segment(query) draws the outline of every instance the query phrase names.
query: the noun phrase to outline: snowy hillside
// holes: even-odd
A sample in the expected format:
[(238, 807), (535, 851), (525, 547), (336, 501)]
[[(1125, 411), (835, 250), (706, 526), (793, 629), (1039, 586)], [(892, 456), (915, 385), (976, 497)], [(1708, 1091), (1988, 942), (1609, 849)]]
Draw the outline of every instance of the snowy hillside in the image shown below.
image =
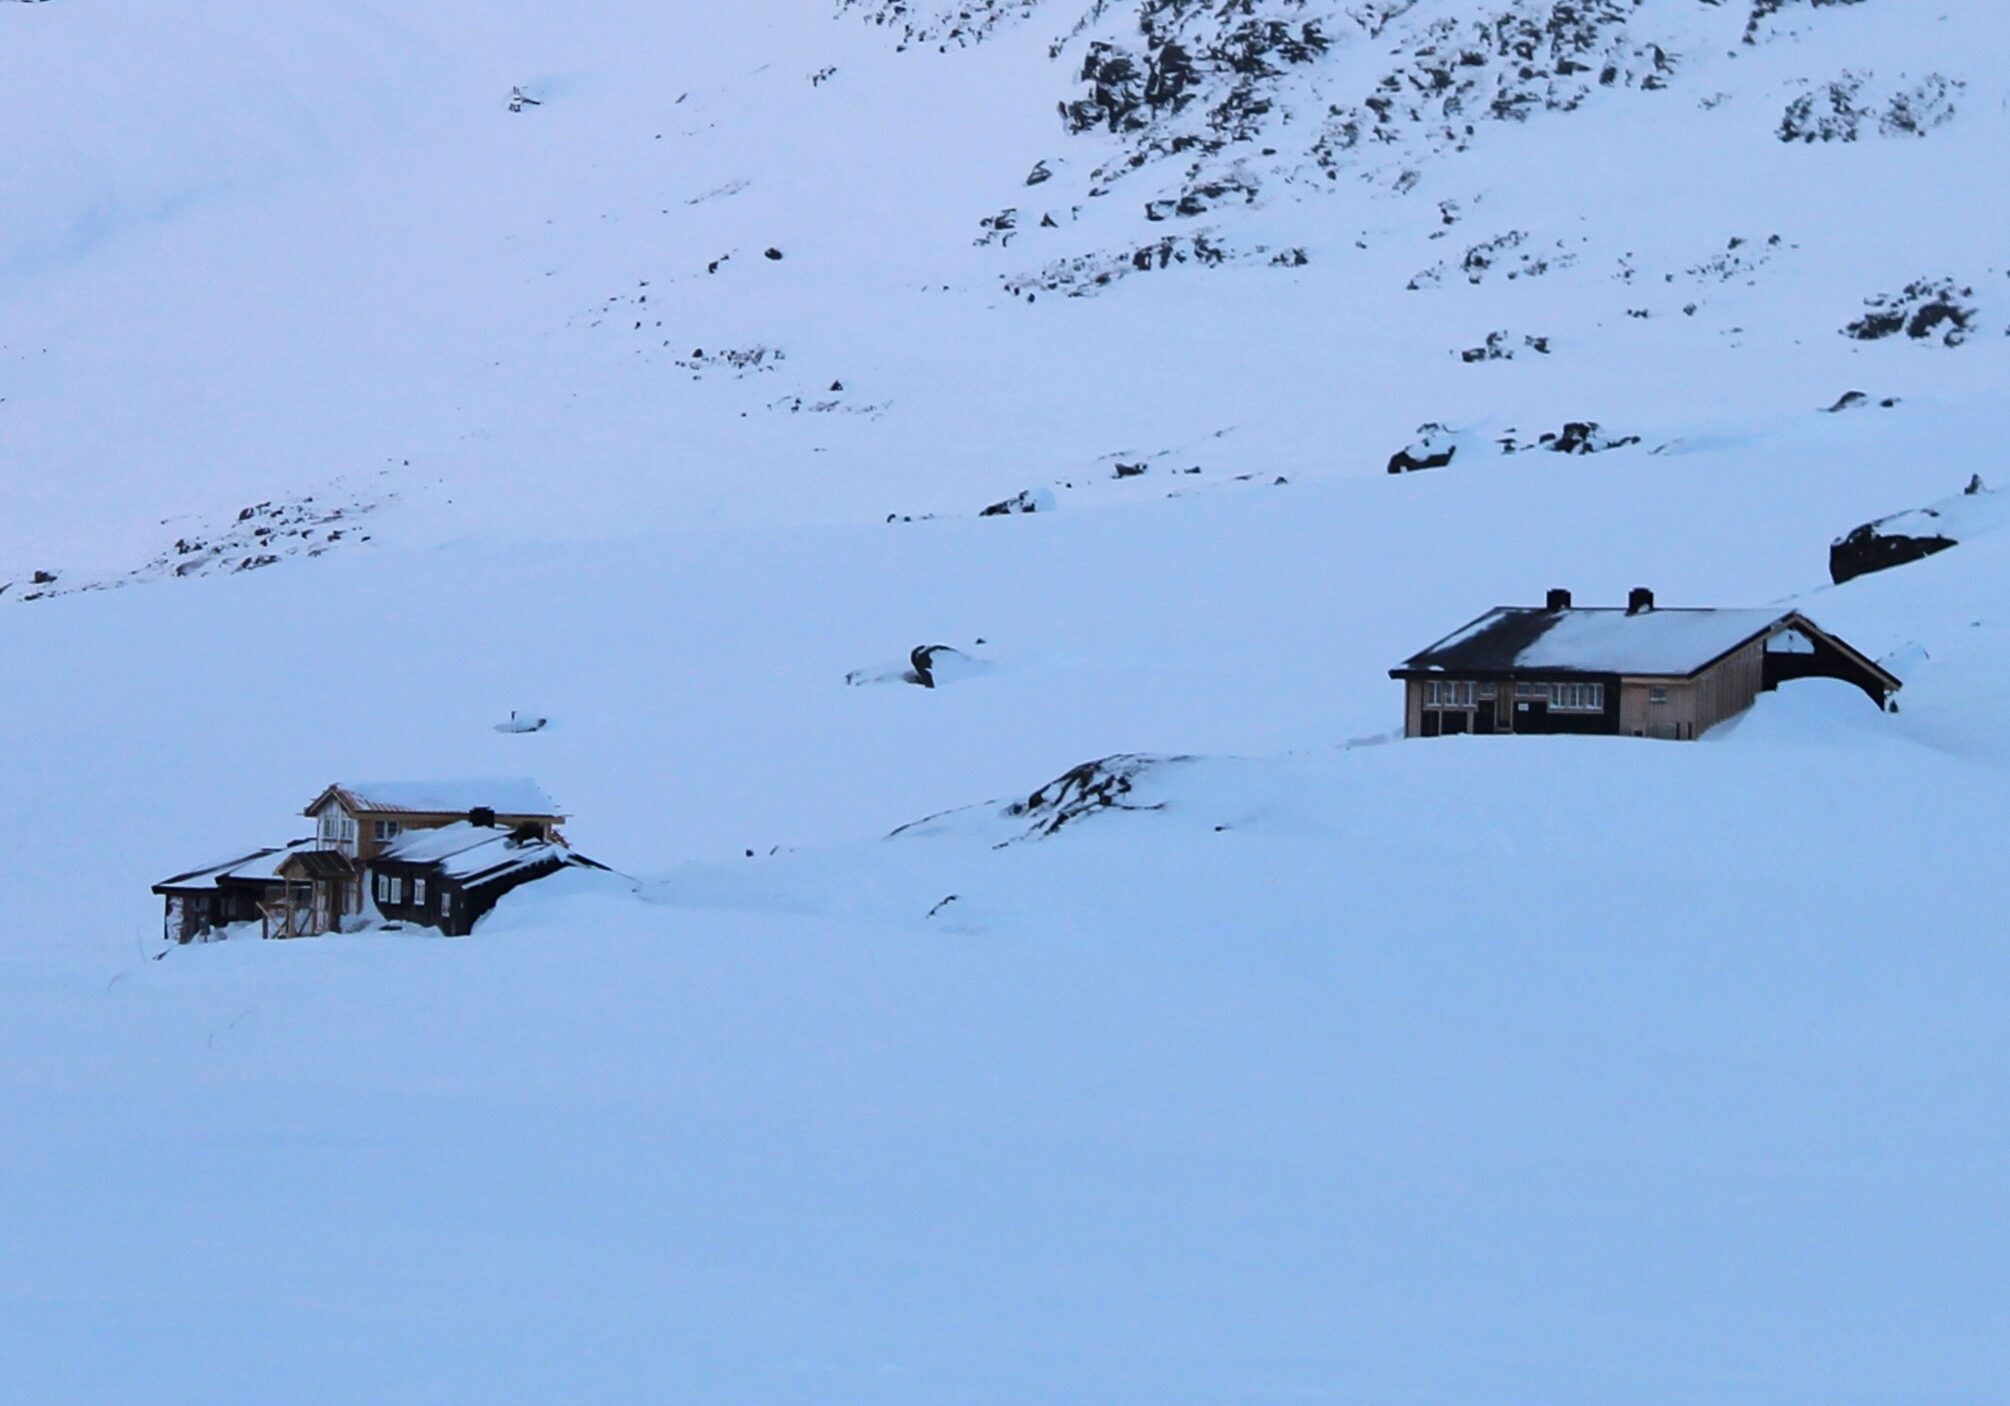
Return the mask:
[[(2002, 1177), (2010, 580), (2002, 504), (2010, 332), (2000, 153), (2010, 132), (2010, 34), (1986, 0), (1392, 0), (745, 0), (734, 8), (439, 0), (421, 7), (49, 0), (0, 17), (0, 798), (0, 1397), (43, 1403), (882, 1402), (1947, 1402), (1988, 1400), (2009, 1370)], [(1404, 740), (1396, 663), (1485, 610), (1563, 587), (1605, 605), (1643, 584), (1665, 604), (1797, 607), (1904, 679), (1894, 713), (1829, 680), (1791, 683), (1694, 745), (1583, 737)], [(309, 831), (309, 799), (355, 777), (532, 776), (558, 800), (577, 851), (612, 867), (520, 889), (463, 941), (403, 931), (169, 947), (152, 882)], [(1832, 543), (1863, 561), (1903, 563), (1832, 586)], [(930, 690), (902, 679), (925, 647), (946, 646)]]

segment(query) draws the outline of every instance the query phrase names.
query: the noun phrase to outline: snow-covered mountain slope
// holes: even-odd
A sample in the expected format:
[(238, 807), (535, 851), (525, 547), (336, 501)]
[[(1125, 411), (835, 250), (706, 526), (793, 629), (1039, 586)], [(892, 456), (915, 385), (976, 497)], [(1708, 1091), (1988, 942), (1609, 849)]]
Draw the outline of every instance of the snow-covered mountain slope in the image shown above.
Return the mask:
[[(1881, 394), (1994, 395), (2010, 324), (1992, 170), (2006, 124), (2002, 28), (1980, 3), (1926, 16), (1888, 4), (1539, 3), (956, 5), (952, 25), (922, 7), (750, 2), (728, 19), (690, 7), (613, 6), (590, 22), (518, 0), (448, 0), (416, 14), (364, 3), (317, 14), (224, 0), (193, 21), (143, 5), (53, 3), (0, 12), (0, 119), (11, 134), (0, 239), (0, 446), (11, 469), (0, 578), (103, 575), (215, 553), (231, 564), (272, 554), (224, 536), (245, 505), (336, 499), (371, 522), (342, 542), (522, 531), (587, 536), (634, 522), (881, 521), (890, 513), (970, 512), (1023, 489), (1108, 477), (1115, 462), (1202, 469), (1202, 481), (1371, 473), (1428, 421), (1456, 426), (1597, 421), (1625, 432), (1825, 405), (1850, 388)], [(1971, 326), (1965, 343), (1848, 337), (1870, 299), (1901, 299), (1900, 328), (1943, 287)], [(1148, 473), (1125, 496), (1162, 496), (1166, 477)], [(1119, 49), (1146, 78), (1111, 77)], [(509, 111), (518, 84), (542, 105)]]
[[(1834, 538), (2002, 478), (2010, 323), (2000, 165), (2010, 42), (1989, 4), (1752, 0), (745, 1), (730, 8), (438, 0), (423, 6), (0, 4), (0, 1079), (0, 1394), (38, 1403), (535, 1402), (1969, 1401), (2005, 1379), (2003, 773), (2010, 760), (2010, 541), (1979, 494), (1954, 549), (1829, 587)], [(1541, 737), (1404, 743), (1393, 663), (1483, 610), (1563, 586), (1598, 604), (1645, 583), (1668, 605), (1793, 603), (1903, 676), (1897, 713), (1805, 681), (1695, 745)], [(305, 830), (298, 808), (342, 776), (535, 776), (572, 815), (568, 838), (618, 872), (522, 889), (464, 942), (391, 934), (163, 949), (154, 879)], [(899, 682), (914, 647), (960, 650), (932, 691)]]

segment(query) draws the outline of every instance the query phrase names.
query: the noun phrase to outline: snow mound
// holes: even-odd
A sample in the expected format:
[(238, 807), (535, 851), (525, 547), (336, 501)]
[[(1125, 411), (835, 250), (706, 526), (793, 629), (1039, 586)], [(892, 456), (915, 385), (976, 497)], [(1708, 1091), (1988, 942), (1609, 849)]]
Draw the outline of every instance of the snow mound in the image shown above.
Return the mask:
[(1708, 733), (1708, 740), (1734, 740), (1742, 744), (1775, 744), (1856, 746), (1871, 738), (1894, 739), (1896, 735), (1890, 720), (1856, 686), (1839, 680), (1812, 678), (1783, 684), (1777, 691), (1761, 694), (1753, 708)]

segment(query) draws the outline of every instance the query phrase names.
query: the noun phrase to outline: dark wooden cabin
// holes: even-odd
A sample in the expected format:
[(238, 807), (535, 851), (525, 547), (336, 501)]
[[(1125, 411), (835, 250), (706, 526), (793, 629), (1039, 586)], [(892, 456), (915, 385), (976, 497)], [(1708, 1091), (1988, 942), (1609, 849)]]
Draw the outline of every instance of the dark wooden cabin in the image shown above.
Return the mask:
[(1824, 677), (1848, 681), (1884, 707), (1903, 684), (1886, 669), (1794, 610), (1658, 608), (1651, 591), (1639, 588), (1624, 608), (1574, 608), (1569, 591), (1551, 590), (1543, 607), (1498, 607), (1389, 671), (1406, 685), (1405, 733), (1411, 737), (1487, 734), (1589, 734), (1691, 740), (1750, 707), (1759, 695), (1795, 678)]
[(510, 891), (570, 867), (601, 869), (605, 867), (572, 852), (563, 840), (533, 824), (507, 825), (486, 811), (451, 825), (407, 833), (385, 847), (371, 863), (372, 901), (385, 920), (433, 927), (450, 936), (464, 936)]
[(284, 846), (262, 848), (227, 862), (175, 876), (153, 886), (152, 892), (164, 898), (164, 935), (174, 941), (185, 943), (205, 939), (217, 929), (236, 924), (263, 922), (264, 908), (285, 890), (280, 868), (296, 854), (314, 849), (317, 841), (303, 839)]

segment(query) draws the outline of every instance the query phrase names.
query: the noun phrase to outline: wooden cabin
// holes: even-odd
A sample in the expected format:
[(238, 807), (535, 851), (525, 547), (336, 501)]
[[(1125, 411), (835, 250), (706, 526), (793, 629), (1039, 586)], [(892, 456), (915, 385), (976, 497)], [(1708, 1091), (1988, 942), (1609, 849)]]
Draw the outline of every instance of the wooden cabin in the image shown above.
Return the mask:
[(479, 815), (447, 826), (408, 832), (387, 845), (372, 863), (372, 901), (385, 920), (432, 926), (451, 936), (465, 935), (510, 891), (569, 867), (605, 868), (573, 852), (554, 834), (532, 823), (512, 826)]
[(313, 837), (166, 879), (152, 889), (165, 900), (164, 931), (171, 940), (189, 943), (231, 924), (257, 922), (266, 938), (314, 936), (382, 920), (418, 923), (462, 936), (511, 889), (571, 866), (602, 867), (570, 852), (557, 828), (566, 818), (534, 783), (514, 778), (464, 782), (338, 784), (327, 787), (302, 812), (316, 823)]
[(1474, 734), (1586, 734), (1693, 740), (1752, 706), (1759, 694), (1794, 679), (1823, 676), (1853, 683), (1882, 708), (1903, 685), (1895, 675), (1795, 610), (1657, 608), (1652, 591), (1638, 587), (1624, 608), (1575, 608), (1569, 591), (1551, 590), (1543, 607), (1498, 607), (1435, 643), (1389, 672), (1406, 686), (1405, 735), (1413, 738)]
[(281, 867), (297, 852), (314, 849), (318, 842), (309, 838), (278, 847), (262, 848), (223, 863), (178, 875), (153, 886), (152, 892), (164, 898), (164, 936), (182, 943), (204, 940), (217, 930), (239, 923), (262, 923), (264, 906), (278, 898), (282, 890)]
[(457, 782), (410, 782), (340, 783), (327, 787), (302, 812), (315, 823), (321, 856), (298, 856), (292, 878), (299, 887), (288, 889), (286, 908), (271, 919), (288, 936), (324, 933), (365, 916), (369, 899), (366, 881), (381, 853), (409, 832), (431, 830), (467, 821), (535, 832), (551, 840), (565, 817), (534, 782), (512, 778)]

